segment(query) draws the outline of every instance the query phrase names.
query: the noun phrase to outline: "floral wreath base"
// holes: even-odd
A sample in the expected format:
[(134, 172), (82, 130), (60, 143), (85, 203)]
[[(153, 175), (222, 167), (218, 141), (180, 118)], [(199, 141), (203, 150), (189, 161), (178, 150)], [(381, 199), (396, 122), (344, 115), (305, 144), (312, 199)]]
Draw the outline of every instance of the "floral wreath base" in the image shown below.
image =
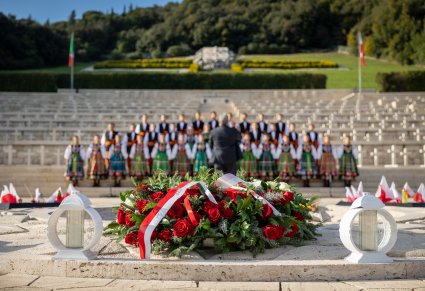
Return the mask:
[(170, 256), (180, 256), (184, 253), (204, 249), (204, 241), (212, 241), (214, 248), (218, 253), (249, 250), (255, 256), (268, 248), (274, 248), (288, 244), (299, 245), (305, 240), (315, 239), (317, 226), (310, 222), (311, 217), (309, 212), (316, 199), (305, 197), (292, 186), (274, 181), (245, 181), (231, 174), (224, 175), (220, 172), (204, 168), (194, 177), (186, 176), (184, 183), (179, 176), (168, 177), (162, 172), (157, 173), (144, 184), (134, 181), (135, 187), (131, 190), (120, 193), (121, 205), (115, 208), (118, 217), (105, 228), (104, 235), (118, 235), (118, 240), (124, 240), (126, 244), (140, 247), (140, 259), (149, 259), (152, 252), (156, 254), (166, 254)]

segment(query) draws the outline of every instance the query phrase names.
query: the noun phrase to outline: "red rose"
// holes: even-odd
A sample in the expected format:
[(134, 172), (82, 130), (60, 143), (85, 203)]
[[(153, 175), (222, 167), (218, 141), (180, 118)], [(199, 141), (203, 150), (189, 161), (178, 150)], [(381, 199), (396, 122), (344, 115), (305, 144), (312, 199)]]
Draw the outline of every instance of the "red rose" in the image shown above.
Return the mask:
[(276, 225), (268, 225), (262, 228), (262, 232), (265, 237), (270, 240), (278, 240), (282, 238), (285, 230), (283, 227)]
[(136, 245), (137, 241), (137, 233), (135, 232), (132, 232), (128, 233), (125, 237), (125, 243), (129, 244), (130, 245)]
[(304, 221), (304, 216), (299, 212), (294, 212), (293, 216), (298, 220), (300, 221)]
[(163, 192), (159, 191), (156, 192), (151, 195), (151, 200), (155, 202), (157, 202), (163, 198), (165, 196)]
[(264, 205), (263, 203), (262, 212), (263, 218), (266, 219), (270, 218), (272, 216), (273, 212), (272, 208), (266, 203)]
[(167, 242), (171, 240), (173, 233), (169, 230), (164, 230), (158, 233), (160, 234), (158, 235), (160, 240)]
[(291, 230), (284, 235), (287, 237), (292, 238), (298, 233), (299, 229), (299, 228), (297, 224), (292, 224), (291, 226)]
[(185, 210), (181, 203), (182, 202), (177, 202), (171, 207), (167, 214), (170, 218), (179, 218), (183, 217), (184, 212)]
[(152, 232), (151, 239), (151, 243), (157, 238), (158, 234), (156, 229)]
[(193, 226), (188, 219), (178, 219), (173, 228), (173, 233), (176, 237), (181, 238), (185, 237), (188, 235), (192, 235), (194, 232), (194, 228)]
[(213, 224), (217, 224), (221, 217), (220, 212), (218, 208), (210, 208), (207, 213), (210, 220)]
[(200, 195), (200, 191), (198, 186), (196, 185), (191, 188), (187, 190), (187, 195), (191, 197), (199, 197)]
[(136, 206), (138, 210), (141, 214), (147, 212), (145, 211), (144, 210), (145, 206), (149, 203), (149, 201), (144, 199), (141, 199), (136, 202)]
[(120, 208), (119, 207), (117, 214), (117, 223), (121, 225), (124, 225), (125, 223), (125, 215), (126, 217), (124, 209)]
[(125, 217), (125, 224), (127, 227), (131, 227), (135, 225), (135, 223), (136, 222), (132, 221), (131, 215), (134, 213), (130, 212), (126, 212)]
[(283, 193), (283, 196), (286, 202), (286, 203), (290, 203), (289, 202), (294, 200), (294, 193), (287, 191)]
[(230, 206), (228, 207), (226, 207), (226, 203), (227, 204), (225, 201), (221, 201), (219, 202), (219, 206), (220, 214), (226, 219), (232, 219), (234, 215), (234, 213)]
[(217, 205), (214, 203), (210, 201), (206, 201), (204, 205), (203, 209), (205, 213), (208, 213), (209, 210), (213, 208), (217, 208)]
[(236, 198), (239, 196), (244, 199), (247, 197), (246, 193), (236, 189), (230, 188), (226, 188), (228, 189), (224, 190), (224, 195), (229, 198), (234, 202), (236, 203)]

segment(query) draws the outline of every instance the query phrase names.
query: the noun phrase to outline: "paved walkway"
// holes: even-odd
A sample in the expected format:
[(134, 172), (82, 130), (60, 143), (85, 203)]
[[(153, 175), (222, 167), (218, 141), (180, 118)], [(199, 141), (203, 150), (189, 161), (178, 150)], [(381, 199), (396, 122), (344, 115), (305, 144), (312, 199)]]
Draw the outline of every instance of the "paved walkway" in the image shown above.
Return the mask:
[(272, 290), (311, 290), (316, 291), (339, 290), (344, 291), (367, 290), (425, 290), (425, 280), (403, 280), (381, 281), (358, 281), (336, 282), (229, 282), (205, 282), (183, 281), (158, 281), (136, 280), (122, 280), (87, 278), (77, 278), (29, 275), (16, 274), (10, 273), (0, 277), (0, 290), (70, 290), (70, 289), (82, 291), (83, 290), (200, 290)]

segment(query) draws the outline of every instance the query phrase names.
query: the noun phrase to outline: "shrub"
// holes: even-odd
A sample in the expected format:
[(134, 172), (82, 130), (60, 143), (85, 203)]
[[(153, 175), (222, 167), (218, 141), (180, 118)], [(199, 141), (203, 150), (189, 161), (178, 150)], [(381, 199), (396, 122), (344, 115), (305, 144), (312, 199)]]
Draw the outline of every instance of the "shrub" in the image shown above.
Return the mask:
[(405, 72), (377, 73), (376, 80), (378, 84), (378, 90), (382, 92), (391, 92), (414, 91), (425, 91), (425, 71), (407, 71)]
[(338, 64), (334, 62), (325, 60), (317, 61), (310, 61), (288, 60), (267, 60), (245, 59), (238, 59), (237, 62), (244, 68), (265, 68), (288, 69), (312, 68), (334, 68), (338, 67)]
[(177, 45), (171, 46), (168, 48), (166, 53), (167, 57), (173, 57), (188, 56), (193, 54), (193, 50), (186, 44), (180, 44), (182, 45)]
[[(85, 72), (75, 74), (75, 87), (81, 89), (315, 89), (313, 88), (321, 89), (326, 88), (326, 76), (321, 74), (301, 73), (288, 74), (280, 73), (275, 74), (267, 73), (245, 74), (219, 73), (209, 73), (187, 74), (162, 72), (158, 73), (148, 72), (115, 72), (89, 73)], [(0, 78), (0, 91), (16, 91), (53, 92), (60, 88), (69, 88), (69, 74), (27, 73), (1, 73)]]

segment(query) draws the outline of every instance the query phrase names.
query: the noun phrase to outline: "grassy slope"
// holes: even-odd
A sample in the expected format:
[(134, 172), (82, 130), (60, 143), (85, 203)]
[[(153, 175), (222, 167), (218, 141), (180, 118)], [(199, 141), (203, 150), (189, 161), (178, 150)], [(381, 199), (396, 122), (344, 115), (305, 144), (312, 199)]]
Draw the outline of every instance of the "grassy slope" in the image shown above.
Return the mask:
[[(306, 53), (304, 54), (276, 55), (245, 55), (244, 58), (267, 59), (277, 59), (300, 60), (328, 60), (337, 62), (344, 69), (308, 69), (309, 72), (316, 72), (328, 75), (327, 88), (332, 89), (346, 88), (350, 89), (358, 87), (358, 58), (354, 56), (336, 53)], [(370, 59), (366, 59), (366, 66), (362, 71), (362, 84), (363, 88), (374, 89), (376, 88), (375, 76), (379, 72), (406, 71), (407, 70), (418, 70), (423, 69), (423, 67), (417, 66), (405, 66), (381, 60)], [(285, 70), (289, 72), (301, 71), (299, 70)]]

